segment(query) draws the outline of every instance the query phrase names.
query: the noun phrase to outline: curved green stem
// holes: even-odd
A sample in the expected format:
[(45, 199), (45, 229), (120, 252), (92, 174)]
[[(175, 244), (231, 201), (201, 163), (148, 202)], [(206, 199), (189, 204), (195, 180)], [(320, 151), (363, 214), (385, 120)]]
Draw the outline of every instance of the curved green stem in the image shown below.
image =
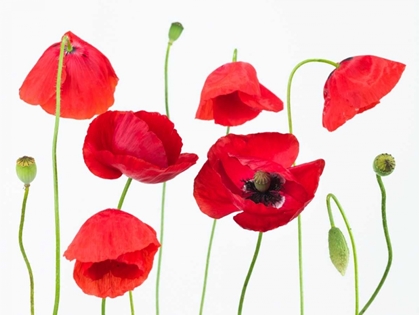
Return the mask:
[(387, 277), (391, 267), (393, 256), (393, 254), (391, 242), (388, 229), (386, 211), (386, 191), (380, 175), (376, 175), (377, 181), (379, 185), (381, 191), (382, 197), (381, 201), (382, 223), (388, 251), (388, 261), (383, 275), (377, 287), (373, 293), (371, 297), (366, 304), (362, 309), (359, 314), (360, 315), (364, 314), (368, 308), (374, 300), (381, 289)]
[[(128, 178), (124, 187), (118, 203), (117, 209), (120, 210), (121, 210), (123, 204), (127, 193), (132, 181), (132, 178)], [(101, 310), (101, 314), (104, 315), (105, 315), (106, 305), (106, 298), (102, 298)], [(129, 291), (130, 302), (131, 314), (134, 314), (134, 305), (131, 291)]]
[(353, 234), (349, 222), (341, 205), (338, 200), (333, 193), (328, 194), (326, 199), (329, 218), (331, 227), (335, 227), (330, 202), (331, 198), (333, 199), (340, 212), (344, 222), (351, 241), (352, 250), (353, 254), (354, 270), (355, 300), (355, 314), (358, 315), (359, 307), (359, 296), (358, 273), (358, 264), (356, 246)]
[(291, 112), (291, 86), (294, 75), (296, 72), (302, 65), (313, 62), (319, 62), (329, 64), (337, 68), (339, 64), (329, 60), (325, 59), (307, 59), (297, 64), (293, 69), (290, 75), (288, 80), (287, 91), (287, 100), (286, 98), (287, 106), (287, 113), (288, 119), (289, 133), (293, 133), (292, 117)]
[(57, 147), (59, 126), (61, 107), (61, 88), (62, 74), (64, 59), (64, 52), (67, 44), (68, 50), (71, 50), (71, 45), (67, 36), (63, 36), (60, 47), (56, 85), (56, 101), (55, 122), (53, 138), (52, 149), (53, 178), (54, 194), (55, 235), (55, 273), (55, 298), (54, 302), (53, 315), (57, 315), (58, 313), (60, 294), (60, 261), (61, 257), (60, 252), (60, 231), (59, 208), (58, 174), (57, 159)]
[(24, 196), (22, 204), (21, 216), (19, 228), (19, 246), (25, 263), (28, 271), (30, 283), (30, 309), (31, 315), (34, 315), (34, 279), (32, 269), (28, 258), (27, 257), (24, 247), (23, 242), (23, 231), (24, 225), (25, 215), (27, 200), (29, 192), (29, 186), (31, 185), (27, 184), (29, 185), (25, 185), (25, 189)]
[[(290, 75), (288, 80), (287, 91), (286, 104), (288, 121), (288, 125), (289, 133), (292, 134), (293, 132), (292, 116), (291, 111), (291, 86), (294, 75), (299, 68), (303, 65), (312, 62), (320, 62), (329, 64), (337, 67), (340, 65), (330, 60), (322, 59), (306, 59), (295, 66), (292, 71)], [(300, 302), (300, 314), (304, 315), (304, 300), (303, 277), (303, 259), (302, 252), (303, 254), (302, 245), (302, 230), (303, 232), (301, 217), (299, 214), (298, 219), (298, 251), (299, 273), (299, 280)]]
[(260, 247), (261, 245), (263, 233), (259, 232), (256, 246), (252, 261), (251, 262), (245, 281), (243, 285), (242, 291), (238, 308), (238, 315), (242, 315), (243, 303), (245, 298), (246, 290), (256, 262), (259, 252)]

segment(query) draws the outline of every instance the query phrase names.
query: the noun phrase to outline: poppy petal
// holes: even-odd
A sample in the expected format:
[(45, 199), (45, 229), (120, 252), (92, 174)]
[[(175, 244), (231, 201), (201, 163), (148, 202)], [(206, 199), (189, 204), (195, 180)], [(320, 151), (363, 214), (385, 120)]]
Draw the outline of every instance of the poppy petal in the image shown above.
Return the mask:
[(370, 55), (349, 58), (341, 62), (338, 68), (331, 73), (324, 86), (324, 99), (323, 126), (330, 131), (334, 131), (348, 120), (352, 118), (356, 115), (372, 108), (380, 102), (381, 98), (388, 94), (395, 86), (398, 82), (406, 66), (401, 63)]
[[(72, 47), (71, 51), (66, 52), (63, 62), (63, 71), (61, 91), (61, 99), (60, 116), (64, 118), (87, 119), (104, 112), (114, 103), (114, 94), (118, 79), (108, 59), (100, 51), (71, 32), (67, 32), (64, 36), (68, 37)], [(49, 47), (40, 58), (28, 75), (21, 86), (19, 93), (21, 99), (30, 104), (35, 105), (39, 105), (47, 112), (55, 115), (56, 103), (55, 91), (60, 43), (56, 43)]]
[[(244, 62), (232, 62), (221, 66), (215, 70), (207, 77), (201, 93), (201, 100), (206, 101), (222, 95), (226, 95), (238, 91), (251, 95), (260, 95), (260, 88), (255, 68), (251, 64)], [(195, 117), (199, 119), (200, 106)]]
[(216, 219), (221, 218), (234, 212), (239, 211), (233, 204), (232, 193), (224, 185), (219, 174), (216, 173), (211, 167), (209, 162), (206, 162), (199, 172), (194, 181), (194, 190), (193, 194), (198, 206), (202, 212), (211, 217)]
[[(85, 267), (86, 263), (76, 261), (73, 274), (75, 281), (85, 294), (93, 295), (102, 298), (110, 297), (114, 298), (134, 289), (143, 283), (145, 279), (141, 277), (128, 278), (115, 276), (109, 269), (105, 269), (110, 266), (103, 264), (95, 268), (102, 268), (102, 272), (97, 270), (97, 278), (94, 278), (90, 275), (86, 275)], [(98, 277), (100, 273), (102, 277)], [(89, 268), (92, 268), (91, 264)]]
[(158, 139), (162, 139), (162, 144), (165, 150), (167, 158), (167, 163), (170, 165), (176, 163), (181, 152), (182, 144), (183, 146), (182, 140), (174, 126), (173, 122), (168, 119), (168, 117), (155, 112), (139, 111), (134, 114), (145, 122), (146, 122), (149, 127), (150, 131), (157, 135)]
[(291, 221), (291, 216), (280, 212), (276, 215), (257, 215), (246, 212), (241, 212), (233, 217), (234, 221), (240, 226), (245, 229), (260, 232), (266, 232), (287, 224)]
[(144, 223), (134, 216), (121, 210), (113, 209), (107, 209), (97, 213), (88, 219), (82, 226), (72, 242), (64, 253), (64, 256), (69, 260), (76, 259), (83, 262), (98, 262), (110, 259), (116, 259), (122, 254), (135, 251), (146, 248), (151, 244), (155, 246), (156, 250), (161, 245), (157, 242), (156, 233), (151, 227)]
[(222, 95), (217, 97), (212, 100), (213, 116), (215, 123), (225, 126), (237, 126), (242, 124), (258, 116), (261, 110), (252, 108), (244, 104), (239, 97), (237, 92), (226, 95)]
[(238, 95), (241, 101), (252, 108), (259, 110), (265, 110), (269, 111), (278, 112), (283, 109), (283, 102), (273, 93), (261, 84), (260, 85), (260, 96), (255, 95), (251, 96), (247, 94), (239, 92)]
[(230, 134), (219, 139), (210, 149), (207, 157), (212, 160), (219, 156), (227, 154), (226, 147), (229, 147), (229, 156), (253, 157), (256, 160), (262, 160), (271, 161), (281, 165), (284, 167), (290, 167), (295, 161), (298, 155), (299, 149), (299, 144), (295, 136), (291, 134), (284, 134), (267, 132), (248, 135), (240, 135)]
[(197, 162), (198, 156), (194, 154), (185, 153), (180, 155), (176, 163), (165, 168), (160, 168), (155, 165), (128, 155), (120, 156), (115, 156), (111, 165), (113, 165), (119, 169), (122, 173), (129, 177), (144, 183), (148, 183), (152, 184), (157, 183), (161, 183), (172, 179), (189, 168)]

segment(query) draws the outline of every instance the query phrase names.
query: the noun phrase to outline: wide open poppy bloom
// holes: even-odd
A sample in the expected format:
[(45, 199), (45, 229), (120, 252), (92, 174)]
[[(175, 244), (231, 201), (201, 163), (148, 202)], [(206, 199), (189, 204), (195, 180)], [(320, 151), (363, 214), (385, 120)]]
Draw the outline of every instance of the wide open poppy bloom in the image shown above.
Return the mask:
[(283, 102), (275, 95), (265, 87), (259, 83), (255, 69), (251, 64), (243, 62), (232, 62), (219, 67), (208, 76), (202, 89), (200, 103), (196, 114), (196, 118), (204, 120), (210, 120), (214, 119), (214, 123), (226, 126), (237, 126), (255, 118), (263, 110), (278, 112), (283, 109)]
[(182, 139), (174, 128), (174, 124), (164, 115), (154, 112), (141, 111), (137, 112), (125, 111), (109, 111), (95, 118), (91, 123), (88, 129), (83, 148), (83, 154), (86, 165), (93, 174), (99, 177), (107, 179), (118, 179), (122, 174), (144, 183), (159, 183), (170, 180), (196, 163), (198, 158), (197, 154), (184, 153), (180, 154), (182, 146)]
[(76, 259), (73, 276), (78, 286), (87, 294), (103, 298), (109, 297), (114, 298), (134, 289), (146, 280), (153, 265), (154, 256), (160, 246), (156, 236), (156, 232), (149, 226), (130, 214), (116, 209), (106, 209), (95, 214), (84, 223), (63, 255), (69, 260)]
[(323, 126), (330, 131), (334, 131), (348, 120), (361, 113), (372, 108), (380, 102), (380, 99), (390, 92), (398, 82), (406, 66), (401, 63), (370, 55), (358, 56), (346, 59), (339, 63), (339, 67), (331, 73), (324, 86), (324, 95)]
[(291, 134), (269, 133), (259, 133), (247, 135), (238, 135), (230, 134), (219, 139), (210, 149), (208, 153), (208, 159), (196, 177), (194, 183), (194, 196), (201, 211), (211, 217), (217, 219), (236, 212), (234, 219), (242, 228), (262, 232), (271, 230), (288, 223), (300, 214), (306, 206), (314, 197), (325, 163), (322, 159), (292, 167), (298, 155), (299, 147), (297, 139)]
[[(70, 32), (64, 34), (68, 39), (73, 49), (69, 51), (67, 47), (64, 57), (62, 77), (61, 100), (60, 116), (65, 118), (84, 119), (88, 119), (98, 114), (105, 112), (114, 102), (114, 93), (118, 79), (108, 59), (97, 49)], [(46, 50), (26, 77), (19, 91), (20, 98), (27, 103), (34, 105), (40, 105), (47, 113), (55, 115), (56, 103), (56, 85), (59, 53), (61, 43), (55, 43)]]

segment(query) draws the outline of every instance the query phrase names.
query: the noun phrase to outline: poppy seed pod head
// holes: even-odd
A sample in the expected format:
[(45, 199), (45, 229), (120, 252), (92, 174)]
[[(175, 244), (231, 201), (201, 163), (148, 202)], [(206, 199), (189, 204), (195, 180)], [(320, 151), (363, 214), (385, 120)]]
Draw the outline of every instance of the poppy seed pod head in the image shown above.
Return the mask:
[(373, 163), (373, 168), (376, 174), (380, 176), (387, 176), (391, 174), (394, 170), (396, 165), (395, 159), (391, 156), (393, 155), (388, 154), (384, 153), (386, 154), (381, 154), (376, 157)]
[(31, 182), (35, 179), (37, 172), (37, 167), (34, 158), (28, 156), (24, 156), (20, 158), (19, 158), (16, 163), (16, 171), (18, 178), (26, 185), (24, 186), (29, 186)]
[(182, 33), (184, 28), (183, 28), (182, 24), (178, 22), (175, 22), (171, 24), (171, 25), (168, 36), (169, 38), (169, 43), (172, 44), (179, 38)]

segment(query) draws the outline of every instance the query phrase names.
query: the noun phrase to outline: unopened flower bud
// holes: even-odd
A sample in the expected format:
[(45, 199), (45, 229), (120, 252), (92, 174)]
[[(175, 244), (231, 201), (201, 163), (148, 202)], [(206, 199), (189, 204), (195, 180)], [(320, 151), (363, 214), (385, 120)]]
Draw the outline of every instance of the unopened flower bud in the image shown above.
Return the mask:
[(373, 163), (373, 167), (376, 174), (380, 176), (385, 176), (389, 175), (394, 171), (396, 164), (395, 159), (389, 154), (384, 153), (386, 154), (381, 154), (376, 157)]
[(270, 175), (266, 172), (262, 171), (257, 171), (254, 175), (254, 185), (256, 189), (260, 192), (266, 192), (269, 188), (271, 184), (271, 179)]
[(171, 25), (168, 36), (169, 36), (169, 43), (172, 44), (179, 38), (182, 33), (183, 29), (184, 29), (181, 23), (177, 22), (175, 22), (171, 24)]
[(349, 250), (344, 236), (340, 229), (336, 227), (332, 227), (329, 231), (328, 238), (329, 250), (330, 258), (333, 264), (338, 271), (344, 276), (348, 265), (349, 257)]
[(37, 173), (37, 169), (36, 164), (34, 158), (26, 156), (22, 156), (24, 157), (19, 158), (16, 163), (16, 172), (19, 179), (27, 186), (35, 179)]

